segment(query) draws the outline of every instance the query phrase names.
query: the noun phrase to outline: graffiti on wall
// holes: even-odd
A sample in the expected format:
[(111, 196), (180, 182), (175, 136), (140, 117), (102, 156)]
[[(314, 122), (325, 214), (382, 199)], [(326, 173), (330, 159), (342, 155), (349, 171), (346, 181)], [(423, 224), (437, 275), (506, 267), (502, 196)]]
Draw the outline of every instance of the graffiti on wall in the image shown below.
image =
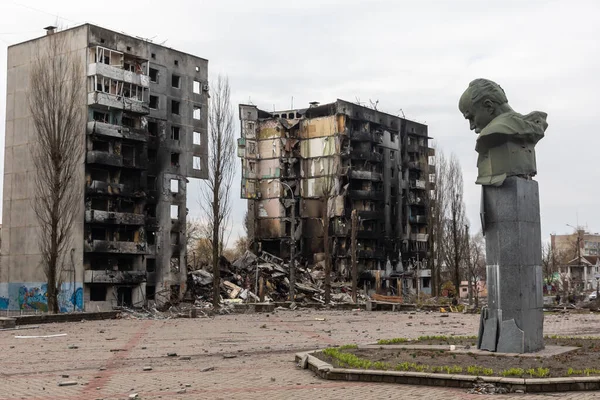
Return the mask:
[[(47, 284), (42, 282), (28, 283), (0, 283), (0, 310), (27, 310), (48, 311), (47, 292)], [(79, 284), (63, 283), (58, 298), (60, 312), (83, 311), (83, 287)]]

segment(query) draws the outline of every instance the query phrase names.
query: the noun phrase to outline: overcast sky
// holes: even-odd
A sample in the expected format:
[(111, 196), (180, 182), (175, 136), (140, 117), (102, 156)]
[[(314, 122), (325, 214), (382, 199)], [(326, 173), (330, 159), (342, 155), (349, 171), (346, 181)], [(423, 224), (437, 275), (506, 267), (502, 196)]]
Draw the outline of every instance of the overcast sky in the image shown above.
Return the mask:
[[(600, 170), (597, 165), (600, 142), (595, 99), (600, 91), (600, 0), (509, 0), (495, 1), (473, 0), (404, 1), (400, 0), (252, 0), (89, 1), (55, 0), (2, 0), (0, 8), (0, 147), (3, 167), (6, 85), (6, 47), (44, 34), (43, 27), (59, 22), (62, 26), (71, 27), (87, 22), (146, 39), (209, 59), (209, 77), (221, 73), (229, 75), (237, 121), (237, 103), (251, 102), (267, 110), (289, 108), (293, 96), (295, 108), (306, 107), (310, 101), (329, 102), (339, 98), (351, 101), (379, 100), (379, 109), (395, 115), (403, 111), (407, 118), (426, 123), (435, 142), (445, 153), (455, 152), (463, 167), (467, 213), (474, 231), (478, 229), (480, 188), (474, 184), (476, 173), (475, 135), (457, 109), (458, 99), (471, 80), (482, 77), (494, 80), (504, 88), (512, 108), (522, 113), (538, 110), (547, 112), (549, 127), (544, 138), (537, 146), (543, 240), (548, 240), (550, 233), (567, 233), (573, 230), (564, 224), (587, 226), (593, 232), (600, 231)], [(234, 187), (234, 239), (242, 232), (241, 222), (246, 205), (239, 197), (239, 170)], [(188, 187), (188, 205), (191, 217), (199, 216), (198, 182)]]

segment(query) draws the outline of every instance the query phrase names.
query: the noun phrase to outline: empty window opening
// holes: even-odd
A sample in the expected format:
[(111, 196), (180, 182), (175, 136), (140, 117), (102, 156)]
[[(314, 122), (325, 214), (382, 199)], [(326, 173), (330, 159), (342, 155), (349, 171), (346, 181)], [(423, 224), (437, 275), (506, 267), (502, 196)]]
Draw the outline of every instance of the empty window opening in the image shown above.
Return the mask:
[(91, 233), (91, 239), (94, 240), (106, 240), (107, 236), (107, 232), (105, 228), (92, 228)]
[(107, 170), (95, 169), (91, 169), (90, 172), (90, 179), (93, 181), (97, 181), (108, 182), (109, 178), (109, 173)]
[(134, 202), (130, 200), (122, 199), (120, 202), (119, 210), (120, 212), (129, 213), (134, 213), (135, 211), (135, 204)]
[(177, 61), (175, 58), (174, 63), (174, 65), (177, 66), (179, 65), (178, 59)]
[(145, 206), (145, 211), (147, 216), (150, 217), (156, 217), (156, 206), (151, 204), (149, 204)]
[(93, 198), (91, 201), (91, 209), (93, 210), (108, 211), (109, 203), (107, 199), (103, 198)]
[(196, 131), (194, 131), (193, 134), (193, 144), (196, 145), (201, 145), (201, 133)]
[(127, 46), (126, 49), (127, 47), (127, 51), (131, 51), (131, 46)]
[(170, 218), (173, 220), (175, 220), (179, 218), (179, 206), (177, 205), (171, 205), (170, 208)]
[(196, 66), (195, 68), (196, 72), (199, 72), (200, 69), (199, 66)]
[[(148, 175), (147, 178), (147, 188), (150, 190), (154, 190), (158, 189), (156, 187), (157, 180), (156, 176)], [(153, 216), (157, 216), (156, 215), (155, 211)]]
[(180, 127), (176, 126), (172, 126), (171, 129), (171, 139), (177, 141), (181, 140), (180, 139)]
[(151, 258), (147, 258), (149, 259), (146, 259), (146, 271), (150, 273), (157, 271), (156, 270), (156, 259)]
[(174, 166), (179, 166), (179, 153), (171, 153), (171, 165)]
[(148, 152), (148, 159), (149, 163), (156, 163), (157, 161), (157, 150), (153, 149), (149, 149)]
[(152, 109), (158, 109), (159, 103), (159, 98), (156, 96), (150, 95), (149, 98), (149, 107)]
[(155, 295), (156, 289), (155, 285), (147, 285), (146, 288), (146, 299), (150, 301), (154, 301), (155, 299)]
[(148, 130), (150, 135), (153, 136), (157, 136), (158, 134), (158, 123), (155, 121), (149, 121), (148, 124)]
[(149, 68), (149, 73), (150, 81), (154, 83), (158, 83), (158, 78), (159, 72), (158, 70), (153, 68)]
[(179, 233), (177, 232), (173, 232), (173, 230), (170, 234), (170, 240), (172, 245), (179, 245)]
[(123, 115), (121, 121), (122, 125), (131, 128), (135, 128), (135, 121), (133, 118)]
[(395, 154), (395, 152), (394, 151), (390, 151), (390, 160), (394, 160)]
[(175, 179), (171, 179), (170, 182), (170, 189), (171, 193), (178, 193), (179, 191), (179, 180)]
[(194, 106), (193, 111), (193, 119), (200, 120), (201, 118), (201, 108), (196, 106)]
[(109, 123), (110, 121), (109, 115), (110, 114), (101, 112), (95, 111), (93, 113), (93, 120), (96, 121), (105, 123)]
[(256, 163), (254, 162), (248, 162), (248, 166), (251, 173), (255, 173), (256, 171)]
[(106, 301), (107, 290), (107, 286), (103, 285), (90, 285), (90, 301)]
[(180, 76), (173, 74), (172, 76), (172, 80), (171, 85), (173, 88), (180, 88), (181, 78)]
[(95, 140), (93, 141), (92, 142), (92, 150), (95, 151), (99, 151), (108, 152), (110, 147), (108, 141), (105, 141)]
[(132, 288), (130, 287), (118, 287), (117, 290), (117, 296), (118, 306), (125, 307), (131, 307), (133, 306), (132, 299)]
[(100, 41), (100, 43), (105, 43), (105, 39), (103, 38), (101, 38)]
[(121, 150), (122, 155), (123, 159), (123, 165), (128, 166), (133, 166), (135, 162), (135, 149), (133, 146), (127, 145), (122, 145)]
[(155, 53), (151, 53), (151, 57), (152, 59), (156, 59), (156, 54)]
[(198, 94), (202, 93), (201, 92), (201, 83), (198, 81), (194, 81), (193, 84), (193, 93)]
[(147, 238), (146, 238), (148, 246), (149, 245), (155, 245), (156, 241), (156, 233), (151, 231), (147, 232)]
[(193, 169), (196, 170), (201, 170), (201, 157), (197, 156), (193, 156)]
[(172, 100), (171, 103), (171, 110), (172, 114), (179, 115), (180, 113), (180, 102), (178, 101)]

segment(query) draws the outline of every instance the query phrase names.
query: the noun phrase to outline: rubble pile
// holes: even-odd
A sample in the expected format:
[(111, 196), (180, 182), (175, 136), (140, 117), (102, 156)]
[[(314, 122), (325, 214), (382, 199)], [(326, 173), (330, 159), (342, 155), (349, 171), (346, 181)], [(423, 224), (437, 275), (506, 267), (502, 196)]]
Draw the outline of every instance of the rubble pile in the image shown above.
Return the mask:
[[(287, 301), (290, 287), (289, 276), (289, 264), (280, 258), (266, 252), (261, 252), (259, 256), (247, 250), (243, 256), (231, 263), (222, 256), (220, 262), (220, 292), (222, 304), (229, 304), (245, 302), (280, 302)], [(296, 265), (295, 302), (300, 303), (324, 303), (324, 292), (323, 288), (324, 270), (322, 263), (319, 263), (311, 269)], [(198, 306), (212, 301), (213, 293), (213, 273), (202, 269), (189, 272), (187, 282), (189, 292)], [(332, 284), (331, 303), (352, 303), (350, 284), (337, 282)]]

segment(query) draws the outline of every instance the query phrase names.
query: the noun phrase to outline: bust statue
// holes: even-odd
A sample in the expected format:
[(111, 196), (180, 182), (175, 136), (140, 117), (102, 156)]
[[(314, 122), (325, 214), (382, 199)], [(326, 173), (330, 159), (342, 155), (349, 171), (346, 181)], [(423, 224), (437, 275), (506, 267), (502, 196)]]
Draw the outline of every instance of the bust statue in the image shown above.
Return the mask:
[(510, 176), (518, 176), (530, 180), (537, 172), (534, 146), (543, 136), (548, 125), (546, 121), (547, 113), (535, 111), (525, 115), (517, 113), (510, 107), (504, 90), (495, 82), (485, 79), (477, 79), (471, 82), (459, 100), (459, 109), (470, 124), (470, 129), (479, 135), (476, 142), (478, 177), (476, 183), (482, 185), (501, 186), (506, 178)]

